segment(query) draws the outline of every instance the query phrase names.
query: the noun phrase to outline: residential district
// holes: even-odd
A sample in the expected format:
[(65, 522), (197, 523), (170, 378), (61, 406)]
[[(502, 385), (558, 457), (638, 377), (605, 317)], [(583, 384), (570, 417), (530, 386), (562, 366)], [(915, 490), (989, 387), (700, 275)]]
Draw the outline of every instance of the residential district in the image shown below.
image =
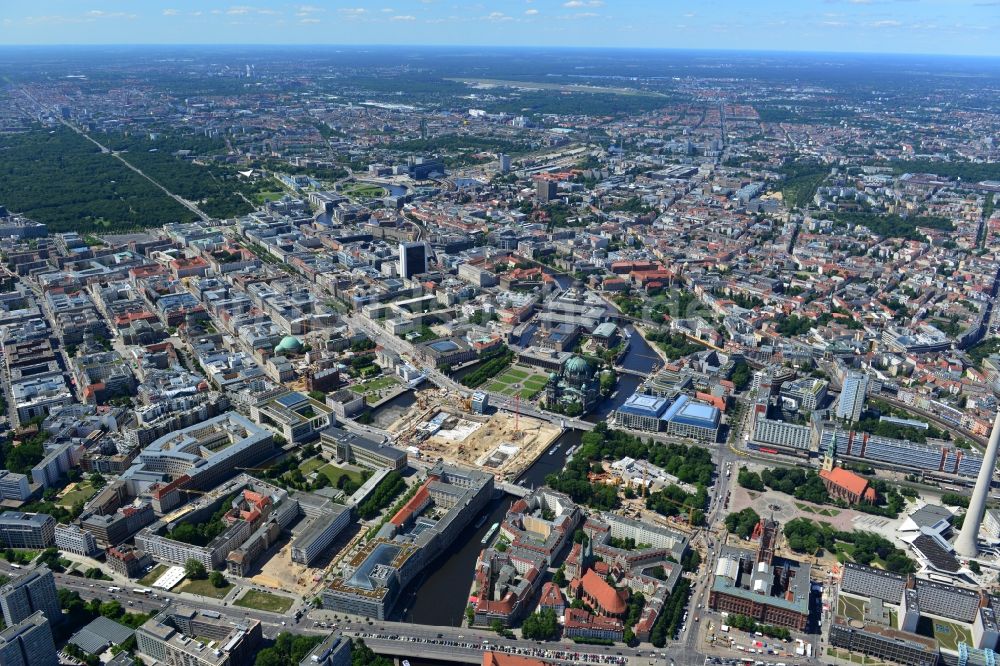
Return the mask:
[(863, 93), (816, 66), (817, 81), (762, 63), (748, 81), (689, 65), (670, 82), (641, 74), (622, 89), (451, 76), (452, 65), (313, 61), (286, 56), (252, 62), (243, 51), (204, 57), (26, 64), (0, 91), (0, 334), (3, 384), (0, 453), (0, 665), (74, 664), (484, 664), (821, 664), (993, 665), (1000, 640), (1000, 497), (993, 487), (1000, 436), (1000, 315), (994, 307), (1000, 278), (998, 115), (973, 85), (909, 73), (896, 88)]

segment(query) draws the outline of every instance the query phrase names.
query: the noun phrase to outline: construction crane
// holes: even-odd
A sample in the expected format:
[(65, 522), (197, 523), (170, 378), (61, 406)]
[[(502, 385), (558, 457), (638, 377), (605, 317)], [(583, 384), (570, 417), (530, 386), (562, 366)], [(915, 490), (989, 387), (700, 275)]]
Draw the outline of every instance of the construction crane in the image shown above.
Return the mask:
[(514, 401), (515, 407), (515, 438), (519, 435), (520, 431), (519, 426), (520, 404), (520, 392), (515, 397)]

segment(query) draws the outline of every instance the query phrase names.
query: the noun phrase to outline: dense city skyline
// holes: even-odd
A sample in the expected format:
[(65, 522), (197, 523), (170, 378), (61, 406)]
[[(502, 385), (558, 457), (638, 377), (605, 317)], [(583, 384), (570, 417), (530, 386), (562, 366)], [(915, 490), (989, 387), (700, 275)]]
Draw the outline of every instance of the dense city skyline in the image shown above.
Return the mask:
[(201, 666), (673, 666), (994, 665), (1000, 662), (1000, 307), (1000, 48), (990, 42), (1000, 0), (719, 0), (692, 7), (638, 0), (379, 1), (7, 0), (0, 1), (0, 664), (7, 666), (194, 664)]
[(1000, 23), (1000, 5), (986, 0), (817, 0), (807, 3), (778, 0), (755, 4), (752, 8), (736, 0), (721, 0), (709, 8), (675, 2), (650, 2), (646, 0), (502, 0), (463, 4), (436, 0), (287, 2), (276, 0), (246, 3), (163, 0), (139, 4), (125, 0), (104, 0), (84, 5), (66, 0), (44, 0), (40, 2), (9, 2), (0, 7), (0, 42), (9, 45), (82, 44), (358, 44), (573, 46), (873, 53), (905, 53), (1000, 56), (1000, 48), (992, 37)]

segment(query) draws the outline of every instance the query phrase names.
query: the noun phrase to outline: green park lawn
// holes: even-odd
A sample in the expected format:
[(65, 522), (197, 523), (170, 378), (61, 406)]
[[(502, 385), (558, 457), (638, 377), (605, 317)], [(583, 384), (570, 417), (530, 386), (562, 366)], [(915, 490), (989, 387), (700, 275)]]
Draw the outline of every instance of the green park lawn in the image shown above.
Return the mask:
[(249, 590), (239, 599), (232, 604), (235, 606), (278, 613), (283, 613), (288, 611), (291, 607), (293, 603), (293, 599), (255, 590)]
[(138, 581), (139, 585), (146, 587), (150, 586), (168, 569), (168, 565), (164, 564), (157, 564), (151, 571)]
[(509, 396), (520, 395), (522, 399), (529, 399), (534, 397), (545, 385), (547, 381), (547, 376), (536, 372), (531, 369), (518, 366), (511, 366), (500, 375), (492, 379), (485, 387), (487, 391), (498, 393)]
[(287, 192), (283, 190), (270, 190), (258, 192), (252, 196), (258, 204), (263, 204), (268, 201), (279, 201)]
[(387, 192), (384, 188), (373, 184), (360, 183), (346, 186), (342, 191), (345, 196), (353, 198), (368, 199), (377, 198), (385, 196)]
[(189, 593), (217, 599), (222, 599), (233, 589), (234, 585), (228, 582), (224, 587), (218, 588), (213, 585), (208, 579), (194, 580), (188, 579), (175, 589), (175, 591)]
[(973, 641), (971, 632), (968, 628), (956, 623), (939, 617), (921, 616), (918, 622), (917, 629), (918, 634), (935, 638), (943, 650), (957, 651), (959, 643), (964, 642), (971, 645)]
[(358, 485), (364, 484), (365, 479), (361, 472), (341, 468), (329, 463), (319, 455), (304, 461), (299, 465), (299, 469), (305, 477), (315, 472), (317, 472), (327, 477), (333, 487), (339, 487), (338, 482), (342, 477), (346, 477)]
[(69, 508), (79, 502), (85, 502), (97, 493), (97, 489), (93, 488), (88, 481), (81, 481), (75, 485), (73, 489), (59, 498), (57, 504), (64, 507)]
[(390, 375), (379, 377), (356, 384), (349, 387), (353, 392), (361, 394), (368, 395), (398, 384), (397, 378)]

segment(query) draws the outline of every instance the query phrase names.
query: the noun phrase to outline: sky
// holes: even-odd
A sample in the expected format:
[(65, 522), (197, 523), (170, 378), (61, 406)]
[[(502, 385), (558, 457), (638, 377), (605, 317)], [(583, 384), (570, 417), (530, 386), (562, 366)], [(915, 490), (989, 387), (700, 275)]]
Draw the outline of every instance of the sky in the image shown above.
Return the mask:
[(308, 2), (257, 0), (246, 4), (204, 0), (0, 0), (0, 45), (67, 44), (363, 44), (571, 46), (939, 54), (1000, 56), (1000, 0), (671, 0), (312, 0)]

